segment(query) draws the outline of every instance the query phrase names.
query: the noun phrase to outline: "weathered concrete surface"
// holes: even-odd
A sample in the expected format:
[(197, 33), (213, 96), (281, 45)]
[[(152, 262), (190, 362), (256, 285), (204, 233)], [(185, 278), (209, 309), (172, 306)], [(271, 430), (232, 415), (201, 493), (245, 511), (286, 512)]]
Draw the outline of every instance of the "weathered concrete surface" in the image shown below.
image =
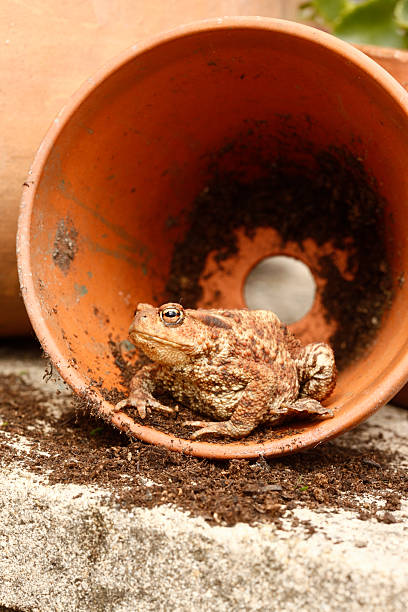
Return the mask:
[[(46, 481), (21, 468), (17, 462), (0, 470), (0, 605), (30, 611), (98, 611), (203, 610), (212, 612), (260, 610), (283, 611), (346, 611), (368, 610), (405, 611), (408, 606), (408, 502), (395, 514), (402, 521), (390, 524), (359, 520), (350, 512), (313, 512), (305, 508), (294, 511), (302, 518), (308, 518), (319, 530), (311, 536), (302, 524), (294, 530), (287, 521), (286, 530), (278, 530), (273, 526), (251, 527), (242, 523), (231, 528), (210, 526), (203, 520), (169, 507), (126, 511), (115, 506), (109, 492), (76, 485), (47, 485)], [(408, 463), (408, 411), (387, 407), (372, 418), (368, 425), (346, 435), (349, 443), (357, 446), (380, 428), (385, 436), (377, 443), (387, 449), (397, 448)], [(33, 383), (44, 386), (42, 379), (44, 364), (40, 359), (0, 359), (1, 371), (23, 372)], [(18, 443), (22, 455), (31, 450), (22, 438)]]

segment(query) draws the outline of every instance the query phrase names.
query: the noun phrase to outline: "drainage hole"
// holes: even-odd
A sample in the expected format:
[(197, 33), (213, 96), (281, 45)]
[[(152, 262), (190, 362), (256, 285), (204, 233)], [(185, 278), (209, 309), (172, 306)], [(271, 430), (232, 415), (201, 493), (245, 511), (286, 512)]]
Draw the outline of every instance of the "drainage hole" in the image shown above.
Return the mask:
[(247, 277), (244, 287), (244, 298), (248, 308), (271, 310), (276, 314), (283, 323), (290, 324), (296, 322), (308, 313), (314, 301), (316, 289), (315, 280), (308, 266), (299, 260), (288, 256), (279, 255), (265, 258), (253, 268)]

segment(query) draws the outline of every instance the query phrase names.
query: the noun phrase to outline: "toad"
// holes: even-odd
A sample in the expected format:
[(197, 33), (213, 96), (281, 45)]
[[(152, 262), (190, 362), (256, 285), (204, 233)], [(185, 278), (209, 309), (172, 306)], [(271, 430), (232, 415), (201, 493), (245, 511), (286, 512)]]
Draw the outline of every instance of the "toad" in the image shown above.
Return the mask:
[(175, 400), (188, 406), (200, 415), (211, 417), (213, 421), (187, 421), (184, 425), (199, 429), (190, 436), (195, 439), (207, 434), (242, 438), (250, 434), (259, 424), (266, 422), (276, 425), (293, 415), (327, 417), (332, 416), (332, 411), (320, 403), (331, 394), (335, 386), (336, 370), (333, 351), (326, 343), (314, 343), (303, 346), (273, 312), (262, 310), (227, 310), (185, 309), (178, 303), (167, 303), (158, 308), (145, 304), (139, 304), (129, 331), (130, 339), (152, 362), (139, 370), (131, 381), (129, 397), (119, 402), (113, 410), (117, 412), (128, 406), (134, 407), (141, 418), (145, 418), (149, 410), (163, 410), (170, 413), (173, 409), (160, 403), (154, 395), (157, 390), (167, 391)]

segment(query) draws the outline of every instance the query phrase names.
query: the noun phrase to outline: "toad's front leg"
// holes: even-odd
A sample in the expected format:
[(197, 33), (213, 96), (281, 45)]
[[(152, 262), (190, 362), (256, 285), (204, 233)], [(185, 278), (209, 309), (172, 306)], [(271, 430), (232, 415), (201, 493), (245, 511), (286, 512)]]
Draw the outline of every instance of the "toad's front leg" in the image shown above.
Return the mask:
[(113, 409), (113, 412), (119, 412), (126, 407), (129, 406), (135, 407), (139, 415), (143, 420), (151, 409), (160, 410), (168, 413), (172, 413), (173, 409), (162, 404), (153, 396), (154, 386), (154, 374), (158, 367), (154, 364), (149, 364), (140, 369), (132, 379), (130, 385), (130, 392), (129, 397), (118, 402)]

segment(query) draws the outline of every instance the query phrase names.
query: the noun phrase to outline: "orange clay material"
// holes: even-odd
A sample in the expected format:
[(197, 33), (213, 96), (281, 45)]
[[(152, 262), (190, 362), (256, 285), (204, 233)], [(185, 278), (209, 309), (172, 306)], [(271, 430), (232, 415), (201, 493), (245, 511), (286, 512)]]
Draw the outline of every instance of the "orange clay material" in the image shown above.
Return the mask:
[[(227, 18), (192, 24), (154, 38), (123, 53), (86, 83), (59, 114), (40, 147), (24, 188), (18, 234), (18, 254), (21, 289), (29, 315), (42, 346), (69, 385), (98, 405), (101, 416), (142, 440), (194, 455), (218, 458), (278, 455), (317, 445), (360, 423), (397, 393), (408, 377), (408, 351), (407, 284), (401, 281), (408, 270), (408, 174), (408, 94), (387, 72), (355, 48), (327, 34), (296, 23), (254, 17), (250, 18)], [(178, 438), (135, 423), (128, 415), (112, 413), (113, 404), (105, 400), (95, 382), (108, 390), (125, 390), (108, 342), (110, 336), (116, 341), (124, 340), (137, 302), (162, 303), (173, 250), (187, 228), (189, 207), (209, 180), (208, 159), (241, 131), (248, 120), (260, 121), (270, 137), (279, 129), (279, 116), (291, 116), (296, 126), (296, 139), (312, 141), (316, 148), (342, 144), (361, 156), (388, 203), (385, 218), (388, 254), (395, 290), (393, 302), (369, 351), (340, 374), (335, 392), (326, 404), (336, 412), (334, 418), (293, 428), (283, 426), (268, 442), (212, 443)], [(235, 260), (228, 262), (229, 278), (213, 275), (211, 282), (223, 287), (223, 307), (242, 305), (242, 285), (249, 271), (263, 256), (273, 254), (260, 233), (250, 248), (243, 242)], [(306, 319), (297, 323), (293, 330), (305, 341), (327, 338), (329, 331), (318, 299)], [(313, 272), (317, 246), (310, 243), (302, 256)], [(297, 246), (276, 244), (276, 252), (296, 255)], [(211, 294), (202, 277), (205, 299)], [(347, 254), (338, 253), (340, 269)], [(316, 285), (323, 281), (315, 271)]]

